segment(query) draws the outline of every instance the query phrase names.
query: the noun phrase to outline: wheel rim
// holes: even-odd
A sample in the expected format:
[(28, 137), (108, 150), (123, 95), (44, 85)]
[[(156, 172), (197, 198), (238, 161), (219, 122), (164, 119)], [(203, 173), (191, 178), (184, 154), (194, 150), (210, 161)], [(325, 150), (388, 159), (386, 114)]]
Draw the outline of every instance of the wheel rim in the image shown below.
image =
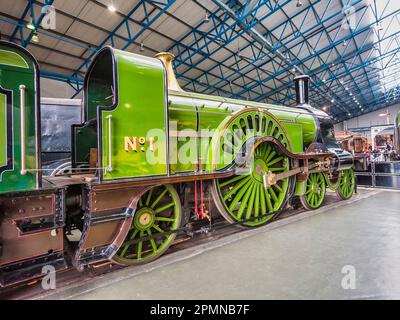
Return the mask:
[(179, 197), (175, 189), (170, 185), (164, 185), (153, 188), (145, 193), (140, 199), (138, 203), (131, 227), (123, 243), (113, 259), (116, 263), (127, 265), (146, 263), (155, 259), (165, 252), (171, 244), (177, 234), (168, 232), (179, 228), (181, 220), (181, 206)]
[[(273, 218), (276, 213), (282, 206), (285, 201), (289, 185), (289, 178), (282, 180), (265, 190), (263, 183), (263, 174), (270, 171), (275, 174), (278, 174), (289, 170), (289, 159), (279, 154), (275, 149), (271, 143), (266, 142), (261, 144), (255, 149), (253, 161), (248, 172), (224, 179), (217, 179), (214, 183), (217, 195), (214, 199), (219, 206), (222, 215), (230, 222), (241, 222), (244, 226), (256, 227), (264, 224)], [(252, 219), (252, 221), (245, 221)]]
[(348, 199), (353, 195), (355, 187), (355, 179), (353, 169), (343, 170), (340, 180), (339, 186), (339, 190), (340, 194), (343, 199)]
[(326, 188), (325, 181), (324, 177), (322, 173), (311, 173), (308, 178), (306, 184), (306, 188), (304, 198), (310, 208), (315, 209), (321, 206), (322, 202), (324, 201)]
[(217, 137), (216, 136), (215, 148), (212, 160), (213, 165), (212, 170), (215, 171), (230, 168), (238, 155), (246, 156), (243, 151), (243, 147), (247, 141), (255, 137), (270, 137), (281, 143), (284, 148), (291, 150), (291, 145), (285, 129), (273, 115), (266, 111), (262, 111), (258, 109), (249, 110), (249, 109), (238, 113), (224, 125)]

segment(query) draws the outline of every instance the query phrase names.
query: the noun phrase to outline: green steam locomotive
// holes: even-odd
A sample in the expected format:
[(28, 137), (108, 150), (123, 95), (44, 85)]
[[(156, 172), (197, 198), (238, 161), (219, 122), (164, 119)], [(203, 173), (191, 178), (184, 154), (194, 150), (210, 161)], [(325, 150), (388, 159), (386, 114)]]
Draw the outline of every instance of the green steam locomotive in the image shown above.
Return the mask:
[(84, 123), (72, 126), (72, 174), (44, 178), (41, 166), (41, 132), (39, 96), (39, 70), (35, 59), (24, 49), (12, 43), (0, 42), (0, 282), (4, 286), (39, 277), (43, 266), (52, 265), (56, 270), (67, 269), (67, 256), (78, 270), (109, 260), (124, 266), (152, 261), (165, 252), (174, 241), (177, 231), (185, 230), (194, 220), (211, 219), (217, 212), (231, 223), (246, 227), (257, 227), (273, 220), (294, 198), (299, 198), (305, 209), (316, 209), (323, 203), (327, 186), (335, 191), (341, 199), (349, 199), (355, 191), (352, 155), (338, 147), (334, 136), (333, 125), (328, 115), (308, 105), (308, 76), (295, 77), (298, 106), (294, 108), (204, 95), (183, 91), (176, 80), (172, 67), (172, 54), (161, 53), (151, 58), (106, 47), (98, 53), (87, 72), (84, 87)]

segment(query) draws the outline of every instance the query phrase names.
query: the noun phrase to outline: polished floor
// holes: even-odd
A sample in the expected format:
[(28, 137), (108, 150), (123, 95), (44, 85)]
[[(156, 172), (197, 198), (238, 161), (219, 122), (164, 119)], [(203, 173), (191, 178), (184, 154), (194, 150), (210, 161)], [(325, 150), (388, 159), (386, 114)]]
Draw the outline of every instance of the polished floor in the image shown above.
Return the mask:
[(288, 222), (262, 231), (258, 230), (240, 239), (232, 239), (210, 250), (194, 250), (188, 253), (190, 257), (173, 261), (171, 257), (165, 257), (167, 262), (160, 261), (131, 273), (126, 269), (107, 275), (87, 284), (59, 292), (55, 292), (42, 298), (55, 299), (250, 299), (343, 299), (400, 298), (400, 193), (388, 191), (365, 191), (361, 190), (357, 199), (306, 215), (296, 221)]

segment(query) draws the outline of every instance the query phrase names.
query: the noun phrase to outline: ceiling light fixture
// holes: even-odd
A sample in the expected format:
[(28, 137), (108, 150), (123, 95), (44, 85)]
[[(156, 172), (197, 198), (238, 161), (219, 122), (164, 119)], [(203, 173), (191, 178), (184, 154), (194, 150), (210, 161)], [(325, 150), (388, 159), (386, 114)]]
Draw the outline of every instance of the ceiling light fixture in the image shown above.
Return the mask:
[(205, 23), (209, 23), (210, 21), (208, 13), (207, 12), (203, 21)]
[(26, 26), (27, 28), (31, 30), (35, 30), (36, 28), (33, 22), (33, 21), (32, 17), (30, 21)]
[(140, 52), (144, 52), (145, 51), (144, 44), (142, 41), (140, 47)]
[(302, 7), (303, 3), (299, 0), (298, 0), (296, 4), (296, 7)]
[(383, 27), (381, 23), (377, 23), (376, 25), (376, 29), (379, 31), (383, 31)]
[(117, 11), (114, 5), (112, 4), (111, 3), (108, 7), (108, 10), (112, 12), (116, 12)]
[(39, 41), (39, 37), (37, 33), (38, 32), (34, 32), (32, 36), (32, 40), (34, 43), (38, 43)]

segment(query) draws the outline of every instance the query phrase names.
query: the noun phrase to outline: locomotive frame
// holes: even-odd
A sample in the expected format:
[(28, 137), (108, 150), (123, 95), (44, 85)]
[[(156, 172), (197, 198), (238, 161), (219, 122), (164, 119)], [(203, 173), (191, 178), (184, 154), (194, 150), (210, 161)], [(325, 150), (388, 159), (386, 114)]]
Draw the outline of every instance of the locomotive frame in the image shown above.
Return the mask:
[[(17, 179), (0, 179), (0, 286), (6, 286), (40, 277), (42, 266), (51, 264), (58, 270), (67, 268), (67, 258), (79, 271), (90, 265), (107, 261), (127, 265), (149, 262), (157, 258), (168, 249), (182, 225), (197, 219), (208, 219), (215, 213), (208, 211), (204, 203), (204, 189), (210, 189), (216, 209), (228, 222), (247, 227), (256, 227), (272, 221), (296, 195), (306, 209), (316, 209), (322, 205), (327, 187), (335, 190), (341, 199), (350, 199), (355, 189), (352, 155), (337, 148), (328, 115), (308, 105), (308, 76), (300, 76), (295, 79), (298, 107), (292, 108), (209, 96), (185, 92), (180, 88), (173, 72), (171, 54), (161, 52), (156, 58), (149, 58), (107, 47), (100, 51), (89, 68), (85, 80), (85, 123), (72, 126), (72, 152), (73, 174), (45, 178), (41, 177), (40, 150), (39, 69), (35, 60), (25, 49), (10, 43), (0, 42), (0, 50), (19, 55), (34, 67), (27, 71), (5, 65), (10, 61), (0, 54), (0, 70), (11, 71), (19, 82), (21, 73), (34, 80), (34, 84), (26, 87), (14, 83), (7, 89), (5, 76), (0, 76), (0, 85), (5, 90), (14, 89), (12, 107), (13, 121), (6, 124), (0, 120), (0, 125), (13, 131), (13, 156)], [(144, 130), (157, 128), (165, 135), (156, 139)], [(70, 241), (68, 235), (75, 230), (80, 230), (79, 242)], [(164, 161), (150, 165), (147, 157), (157, 155)], [(179, 154), (190, 154), (188, 164), (180, 160)], [(37, 178), (35, 186), (26, 181), (26, 176)], [(36, 114), (34, 118), (25, 118), (25, 112)]]

